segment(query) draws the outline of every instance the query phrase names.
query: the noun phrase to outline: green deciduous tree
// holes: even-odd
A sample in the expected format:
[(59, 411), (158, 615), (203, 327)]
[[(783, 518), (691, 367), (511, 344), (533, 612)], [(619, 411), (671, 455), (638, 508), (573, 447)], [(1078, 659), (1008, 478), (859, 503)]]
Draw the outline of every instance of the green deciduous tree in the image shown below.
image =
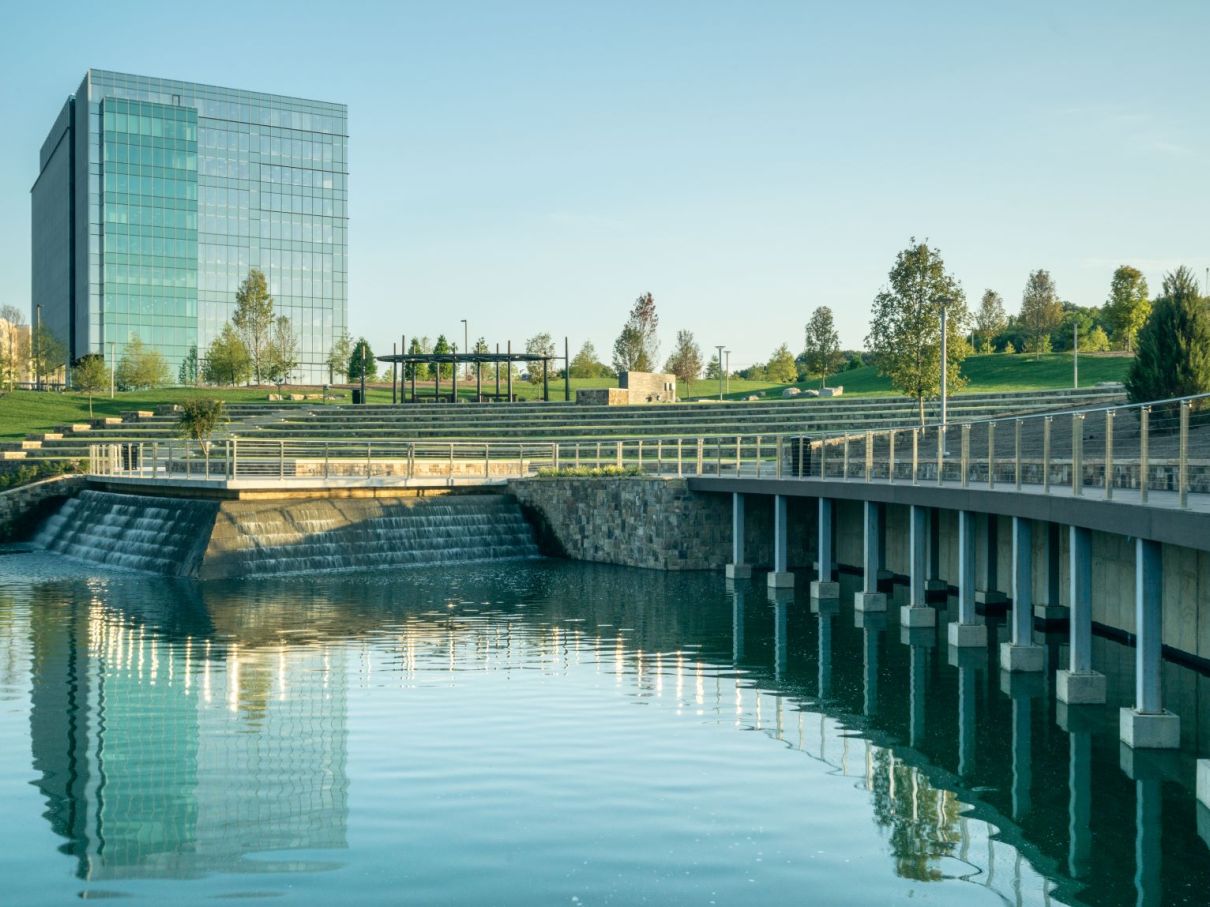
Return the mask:
[(88, 396), (90, 419), (93, 414), (93, 396), (109, 386), (111, 378), (110, 372), (102, 356), (94, 353), (90, 353), (75, 359), (72, 370), (72, 383), (75, 390)]
[(299, 364), (299, 339), (290, 318), (284, 315), (276, 317), (266, 352), (264, 368), (264, 378), (279, 387), (288, 382), (290, 375)]
[(1063, 316), (1062, 305), (1058, 297), (1054, 282), (1047, 270), (1039, 269), (1030, 274), (1023, 294), (1019, 320), (1027, 338), (1027, 350), (1038, 356), (1051, 348), (1051, 335), (1060, 324)]
[(948, 315), (946, 371), (949, 389), (956, 390), (964, 384), (959, 369), (969, 347), (964, 341), (967, 312), (962, 287), (946, 271), (940, 252), (913, 237), (908, 247), (899, 253), (889, 275), (890, 286), (878, 294), (874, 301), (869, 334), (865, 341), (879, 372), (888, 377), (897, 389), (917, 401), (920, 423), (924, 424), (924, 400), (940, 396), (940, 318), (943, 307)]
[(55, 380), (61, 377), (65, 379), (67, 351), (66, 347), (47, 325), (32, 327), (30, 334), (29, 353), (32, 366), (30, 370), (39, 381), (46, 382)]
[(0, 306), (0, 322), (3, 322), (3, 330), (0, 334), (0, 384), (11, 390), (28, 373), (27, 364), (30, 359), (29, 346), (29, 334), (25, 327), (24, 313), (12, 305)]
[(685, 329), (677, 332), (676, 345), (665, 365), (665, 370), (674, 375), (683, 386), (685, 395), (690, 394), (692, 382), (701, 375), (703, 363), (701, 350), (695, 339), (693, 332)]
[(213, 433), (225, 419), (223, 401), (219, 399), (198, 398), (185, 401), (182, 405), (177, 425), (178, 433), (181, 437), (189, 438), (200, 443), (207, 462), (206, 474), (209, 473), (208, 463), (210, 450), (210, 439)]
[(1137, 351), (1125, 383), (1130, 401), (1139, 403), (1210, 392), (1210, 302), (1201, 297), (1193, 271), (1183, 266), (1164, 276), (1162, 294), (1154, 302), (1151, 313), (1137, 337)]
[(207, 350), (205, 361), (202, 371), (203, 380), (210, 385), (226, 385), (233, 386), (247, 381), (252, 375), (251, 359), (246, 346), (231, 324), (224, 325), (218, 336), (213, 340)]
[(1112, 277), (1110, 291), (1104, 307), (1104, 314), (1113, 342), (1123, 349), (1132, 351), (1138, 332), (1146, 322), (1151, 309), (1146, 279), (1140, 271), (1127, 265), (1117, 267)]
[(978, 351), (987, 353), (994, 351), (994, 338), (1006, 328), (1008, 322), (1004, 307), (1002, 298), (1000, 294), (990, 289), (986, 289), (981, 298), (979, 307), (975, 315), (975, 330)]
[(607, 377), (610, 373), (610, 368), (600, 361), (596, 352), (594, 344), (590, 341), (585, 341), (579, 351), (572, 359), (570, 365), (570, 373), (572, 378), (598, 378)]
[(645, 293), (636, 299), (625, 325), (614, 345), (613, 364), (616, 372), (629, 371), (651, 372), (655, 367), (658, 360), (659, 344), (657, 335), (659, 320), (652, 293)]
[(352, 351), (352, 339), (347, 330), (336, 334), (326, 360), (329, 373), (329, 384), (335, 383), (335, 375), (340, 374), (344, 379)]
[(168, 383), (170, 374), (166, 359), (159, 351), (146, 346), (137, 334), (133, 334), (130, 338), (117, 364), (115, 377), (117, 385), (124, 390), (157, 388)]
[(785, 384), (793, 383), (797, 377), (797, 370), (795, 364), (794, 357), (787, 344), (783, 343), (775, 349), (765, 368), (765, 376), (767, 380), (774, 383)]
[(259, 269), (252, 268), (236, 293), (236, 308), (232, 316), (232, 323), (242, 339), (250, 357), (253, 377), (258, 385), (266, 377), (265, 372), (267, 366), (274, 325), (274, 305), (265, 276)]
[(809, 374), (821, 376), (821, 386), (826, 386), (827, 376), (840, 368), (844, 360), (844, 355), (840, 348), (840, 338), (835, 326), (832, 310), (827, 306), (819, 306), (812, 314), (805, 327), (804, 362)]
[(377, 364), (372, 349), (364, 337), (360, 337), (353, 346), (346, 372), (349, 381), (356, 382), (362, 380), (363, 372), (366, 381), (374, 381), (377, 377)]
[[(554, 356), (556, 351), (554, 342), (549, 333), (542, 332), (531, 337), (526, 341), (526, 353), (532, 355)], [(532, 384), (538, 384), (542, 383), (543, 366), (541, 362), (528, 363), (526, 375), (527, 380)]]

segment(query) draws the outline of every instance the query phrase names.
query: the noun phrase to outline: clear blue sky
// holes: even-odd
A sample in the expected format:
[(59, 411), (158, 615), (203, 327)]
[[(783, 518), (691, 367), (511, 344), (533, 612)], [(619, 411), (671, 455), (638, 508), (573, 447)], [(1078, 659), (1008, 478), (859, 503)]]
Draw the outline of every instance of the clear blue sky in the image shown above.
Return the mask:
[(155, 2), (7, 3), (0, 38), (0, 301), (29, 307), (29, 189), (36, 175), (38, 148), (63, 100), (89, 66), (345, 102), (350, 112), (350, 322), (380, 350), (397, 334), (461, 337), (460, 318), (470, 319), (472, 336), (518, 343), (539, 330), (594, 342), (604, 359), (635, 295), (655, 293), (666, 354), (679, 327), (693, 329), (704, 348), (728, 343), (734, 367), (766, 358), (779, 341), (801, 348), (803, 323), (817, 304), (835, 309), (845, 345), (861, 345), (870, 304), (897, 253), (912, 235), (931, 239), (975, 303), (985, 287), (996, 288), (1015, 312), (1029, 270), (1048, 267), (1064, 299), (1100, 305), (1115, 265), (1134, 263), (1157, 290), (1163, 271), (1184, 262), (1202, 276), (1210, 261), (1210, 111), (1210, 2), (1011, 3), (407, 2), (403, 3)]

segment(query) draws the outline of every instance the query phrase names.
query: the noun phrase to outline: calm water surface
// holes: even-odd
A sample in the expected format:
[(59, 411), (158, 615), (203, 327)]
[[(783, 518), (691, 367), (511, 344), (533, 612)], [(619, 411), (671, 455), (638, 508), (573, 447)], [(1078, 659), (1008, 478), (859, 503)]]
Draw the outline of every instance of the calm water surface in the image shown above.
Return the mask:
[[(36, 906), (100, 897), (183, 904), (227, 897), (288, 903), (692, 904), (934, 902), (960, 904), (1077, 903), (1208, 903), (1210, 817), (1200, 816), (1190, 786), (1195, 738), (1206, 729), (1207, 679), (1172, 667), (1168, 687), (1193, 690), (1194, 714), (1185, 713), (1189, 752), (1135, 765), (1117, 743), (1114, 707), (1057, 715), (1050, 683), (1006, 686), (988, 657), (953, 667), (933, 634), (902, 638), (898, 627), (856, 626), (851, 607), (817, 615), (804, 598), (774, 604), (755, 583), (729, 590), (722, 579), (543, 561), (404, 573), (202, 585), (96, 570), (44, 555), (9, 553), (0, 564), (0, 902)], [(1111, 698), (1129, 696), (1132, 650), (1098, 639), (1097, 662), (1110, 666)]]

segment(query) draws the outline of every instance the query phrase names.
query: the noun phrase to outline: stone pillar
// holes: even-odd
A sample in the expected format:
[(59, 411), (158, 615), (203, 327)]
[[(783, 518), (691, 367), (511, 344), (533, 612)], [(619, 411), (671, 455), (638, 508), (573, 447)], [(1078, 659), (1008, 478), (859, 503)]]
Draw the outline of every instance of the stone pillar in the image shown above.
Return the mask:
[(745, 527), (744, 496), (737, 492), (732, 494), (732, 545), (733, 549), (732, 560), (726, 567), (726, 577), (733, 579), (749, 579), (752, 574), (752, 567), (745, 562), (745, 550), (744, 539)]
[(1091, 545), (1091, 531), (1085, 528), (1072, 526), (1069, 530), (1070, 657), (1068, 670), (1059, 670), (1056, 675), (1056, 694), (1059, 701), (1074, 704), (1103, 704), (1106, 700), (1106, 680), (1104, 675), (1092, 670)]
[(983, 514), (975, 520), (977, 539), (976, 567), (977, 571), (975, 601), (984, 605), (1002, 605), (1006, 600), (1006, 595), (999, 588), (998, 565), (999, 544), (998, 539), (998, 523), (994, 514)]
[(839, 583), (834, 580), (833, 566), (834, 562), (833, 503), (831, 499), (821, 497), (818, 502), (818, 518), (817, 535), (818, 539), (817, 562), (817, 579), (810, 584), (810, 598), (817, 600), (833, 600), (839, 598)]
[(976, 563), (975, 540), (975, 513), (961, 510), (958, 515), (959, 576), (958, 581), (958, 620), (948, 625), (948, 638), (950, 645), (961, 647), (966, 646), (987, 648), (987, 628), (978, 618), (976, 611), (975, 567)]
[(1136, 702), (1134, 708), (1123, 708), (1120, 712), (1120, 737), (1129, 747), (1172, 749), (1180, 746), (1180, 717), (1163, 709), (1161, 688), (1162, 654), (1162, 554), (1160, 543), (1136, 538), (1135, 620), (1136, 624)]
[(878, 505), (867, 500), (864, 504), (863, 560), (863, 589), (855, 595), (855, 608), (859, 611), (885, 611), (887, 602), (885, 594), (878, 591), (878, 573), (881, 566), (879, 541), (880, 533), (879, 527), (881, 514)]
[(767, 585), (771, 588), (792, 588), (794, 584), (794, 575), (788, 570), (788, 537), (787, 514), (787, 498), (783, 495), (774, 495), (773, 554), (773, 571), (767, 575)]
[(1050, 522), (1045, 524), (1046, 530), (1045, 557), (1042, 564), (1045, 593), (1043, 600), (1034, 604), (1034, 617), (1044, 623), (1053, 622), (1061, 622), (1068, 619), (1069, 613), (1067, 606), (1061, 605), (1061, 572), (1061, 526), (1056, 523)]
[(1012, 672), (1041, 672), (1044, 668), (1045, 660), (1043, 647), (1033, 644), (1032, 637), (1033, 610), (1032, 605), (1032, 524), (1027, 518), (1013, 517), (1012, 543), (1013, 557), (1013, 597), (1011, 618), (1012, 630), (1012, 642), (1002, 643), (1000, 650), (1001, 665), (1004, 670)]
[(924, 506), (912, 505), (909, 516), (909, 539), (911, 574), (910, 581), (909, 605), (900, 609), (900, 620), (902, 625), (908, 627), (930, 627), (936, 624), (936, 612), (926, 604), (926, 578), (928, 523), (928, 511)]

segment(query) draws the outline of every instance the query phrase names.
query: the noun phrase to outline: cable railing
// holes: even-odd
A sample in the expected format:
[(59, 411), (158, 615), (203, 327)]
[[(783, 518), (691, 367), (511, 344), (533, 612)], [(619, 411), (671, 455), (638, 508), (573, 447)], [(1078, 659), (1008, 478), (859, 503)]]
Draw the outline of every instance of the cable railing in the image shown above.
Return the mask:
[(1190, 496), (1210, 494), (1210, 394), (1141, 404), (1104, 406), (986, 420), (817, 435), (790, 433), (706, 434), (519, 441), (226, 438), (209, 442), (176, 440), (99, 444), (90, 446), (90, 474), (103, 477), (328, 485), (493, 483), (542, 474), (573, 475), (583, 471), (671, 477), (732, 477), (899, 483), (1097, 497), (1188, 508)]

